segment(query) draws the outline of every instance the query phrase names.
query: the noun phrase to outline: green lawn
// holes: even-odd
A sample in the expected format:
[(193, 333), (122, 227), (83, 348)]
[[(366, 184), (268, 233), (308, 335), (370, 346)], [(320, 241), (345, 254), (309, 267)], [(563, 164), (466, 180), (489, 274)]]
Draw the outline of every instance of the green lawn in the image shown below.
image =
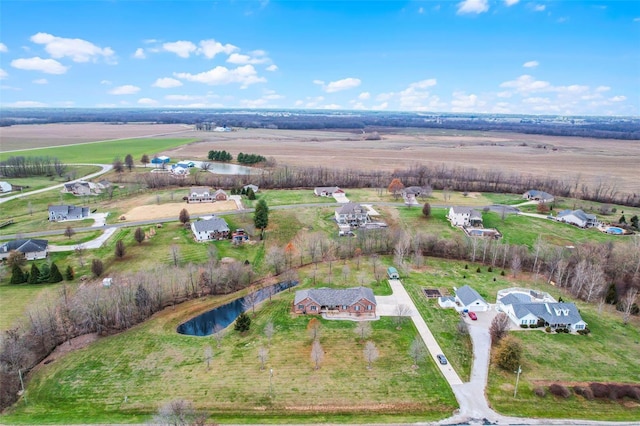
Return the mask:
[(91, 152), (90, 161), (103, 164), (111, 164), (117, 155), (124, 161), (126, 154), (131, 154), (135, 162), (138, 163), (143, 154), (147, 154), (151, 160), (155, 155), (169, 149), (190, 143), (197, 139), (171, 138), (165, 139), (131, 139), (101, 142), (94, 142), (87, 144), (77, 144), (69, 146), (59, 147), (44, 148), (25, 151), (17, 151), (9, 153), (0, 153), (0, 161), (6, 160), (10, 156), (44, 156), (55, 157), (66, 163), (86, 163), (88, 149)]
[[(58, 424), (105, 422), (146, 422), (164, 401), (184, 397), (206, 411), (217, 421), (246, 423), (353, 422), (367, 423), (375, 421), (394, 422), (435, 420), (449, 416), (457, 405), (454, 396), (433, 362), (429, 359), (421, 363), (418, 369), (412, 369), (408, 349), (417, 332), (409, 322), (400, 331), (388, 317), (372, 323), (374, 332), (372, 338), (380, 352), (380, 357), (369, 371), (363, 359), (363, 345), (353, 332), (356, 323), (345, 321), (322, 321), (321, 341), (325, 354), (320, 370), (314, 370), (310, 357), (311, 342), (305, 330), (310, 317), (290, 315), (293, 292), (286, 292), (263, 304), (253, 319), (251, 331), (244, 337), (229, 329), (218, 348), (212, 337), (190, 337), (177, 334), (174, 328), (196, 312), (223, 302), (212, 299), (193, 301), (179, 306), (176, 310), (168, 309), (143, 324), (123, 333), (101, 339), (84, 349), (73, 352), (36, 371), (27, 386), (28, 404), (18, 403), (2, 418), (4, 423), (21, 424), (43, 423)], [(256, 357), (259, 346), (269, 347), (269, 356), (265, 370), (261, 371)], [(270, 346), (261, 331), (268, 320), (274, 323), (276, 332)], [(207, 370), (203, 353), (208, 344), (215, 349), (211, 369)], [(273, 369), (273, 393), (269, 394), (269, 369)]]
[[(65, 173), (62, 177), (54, 176), (40, 176), (24, 178), (3, 178), (3, 180), (14, 186), (24, 187), (23, 192), (27, 192), (44, 188), (59, 184), (68, 182), (68, 179), (64, 176), (71, 173), (76, 179), (99, 171), (101, 169), (97, 166), (75, 165), (68, 165)], [(16, 195), (19, 192), (11, 192), (1, 194), (0, 198)]]

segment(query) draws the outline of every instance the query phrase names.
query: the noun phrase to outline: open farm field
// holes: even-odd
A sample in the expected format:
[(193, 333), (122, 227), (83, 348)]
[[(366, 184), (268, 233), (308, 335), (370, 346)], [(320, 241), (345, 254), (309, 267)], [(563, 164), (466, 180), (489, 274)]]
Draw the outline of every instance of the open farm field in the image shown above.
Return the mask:
[(147, 154), (150, 159), (169, 149), (195, 141), (195, 139), (161, 138), (142, 138), (138, 139), (121, 139), (110, 141), (80, 143), (64, 146), (57, 146), (46, 148), (36, 148), (24, 151), (0, 152), (0, 161), (12, 156), (44, 156), (55, 157), (66, 163), (88, 163), (111, 164), (117, 156), (123, 161), (127, 154), (131, 154), (136, 164), (138, 164), (143, 154)]
[(422, 164), (470, 167), (480, 170), (502, 170), (505, 174), (519, 173), (545, 177), (553, 176), (573, 183), (595, 185), (605, 179), (616, 184), (616, 189), (632, 192), (637, 190), (637, 165), (640, 161), (640, 145), (635, 141), (612, 140), (491, 132), (468, 132), (453, 130), (436, 131), (427, 129), (379, 129), (382, 140), (374, 141), (361, 140), (359, 131), (351, 133), (343, 132), (279, 130), (261, 129), (240, 129), (229, 133), (193, 132), (200, 142), (166, 151), (167, 155), (176, 155), (186, 158), (205, 158), (209, 150), (213, 149), (230, 151), (234, 156), (241, 152), (248, 152), (274, 158), (278, 163), (303, 167), (325, 166), (346, 169), (393, 171), (417, 164)]
[(152, 123), (116, 124), (95, 122), (97, 123), (62, 123), (18, 125), (0, 128), (0, 151), (12, 151), (59, 146), (79, 143), (134, 138), (157, 138), (173, 137), (184, 134), (188, 137), (192, 127), (180, 124), (156, 124)]
[[(200, 299), (161, 312), (148, 321), (126, 332), (101, 339), (37, 369), (27, 389), (29, 404), (16, 404), (2, 420), (9, 423), (146, 422), (164, 400), (188, 397), (199, 408), (207, 410), (213, 420), (229, 422), (297, 423), (304, 422), (393, 422), (436, 420), (450, 415), (457, 405), (452, 392), (431, 360), (422, 361), (417, 369), (412, 368), (408, 349), (417, 332), (409, 321), (399, 331), (390, 317), (372, 322), (373, 332), (371, 339), (380, 350), (380, 357), (369, 371), (363, 359), (363, 345), (354, 332), (355, 322), (322, 320), (321, 342), (326, 356), (317, 371), (309, 356), (311, 343), (306, 330), (309, 317), (289, 314), (293, 292), (283, 293), (262, 304), (252, 318), (252, 329), (244, 336), (228, 328), (219, 346), (212, 337), (195, 337), (179, 335), (175, 331), (176, 326), (199, 312), (223, 303), (229, 297)], [(268, 348), (269, 356), (263, 371), (256, 356), (260, 346)], [(274, 323), (275, 333), (270, 345), (262, 332), (268, 320)], [(214, 354), (209, 370), (204, 357), (204, 348), (212, 346)], [(178, 382), (180, 386), (165, 385)]]

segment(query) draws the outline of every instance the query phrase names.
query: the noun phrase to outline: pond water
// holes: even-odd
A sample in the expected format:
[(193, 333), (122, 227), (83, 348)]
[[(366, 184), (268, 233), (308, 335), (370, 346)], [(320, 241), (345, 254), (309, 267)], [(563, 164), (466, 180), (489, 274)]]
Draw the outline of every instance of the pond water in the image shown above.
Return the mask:
[[(177, 332), (181, 334), (197, 336), (207, 336), (213, 334), (216, 326), (223, 329), (232, 324), (241, 313), (246, 311), (245, 306), (245, 297), (243, 297), (204, 313), (178, 326)], [(268, 298), (270, 294), (274, 294), (298, 285), (298, 281), (286, 281), (255, 291), (256, 299), (255, 303), (258, 303)]]
[[(210, 163), (209, 172), (216, 174), (235, 175), (241, 175), (254, 174), (259, 173), (260, 170), (255, 168), (240, 165), (236, 164), (223, 163), (211, 161)], [(201, 167), (202, 161), (193, 161), (196, 167)]]

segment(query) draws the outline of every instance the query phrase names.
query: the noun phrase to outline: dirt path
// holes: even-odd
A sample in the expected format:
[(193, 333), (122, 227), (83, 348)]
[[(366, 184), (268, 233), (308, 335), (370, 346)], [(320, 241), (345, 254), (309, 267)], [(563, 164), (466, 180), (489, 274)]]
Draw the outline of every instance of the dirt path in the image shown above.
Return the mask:
[(181, 203), (176, 203), (153, 205), (144, 205), (135, 207), (128, 211), (124, 214), (125, 218), (124, 222), (132, 222), (146, 220), (159, 219), (171, 217), (178, 217), (182, 209), (186, 209), (190, 215), (201, 214), (212, 214), (225, 211), (233, 211), (238, 209), (236, 202), (232, 200), (226, 201), (219, 201), (212, 203), (197, 203), (193, 204)]

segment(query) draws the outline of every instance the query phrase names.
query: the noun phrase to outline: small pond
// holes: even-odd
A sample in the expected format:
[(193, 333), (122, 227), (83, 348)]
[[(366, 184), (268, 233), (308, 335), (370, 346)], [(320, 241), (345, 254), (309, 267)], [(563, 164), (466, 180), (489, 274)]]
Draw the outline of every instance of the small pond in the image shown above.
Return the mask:
[[(207, 336), (213, 334), (216, 326), (223, 329), (232, 324), (239, 315), (245, 311), (245, 297), (243, 297), (211, 310), (200, 315), (178, 326), (177, 332), (181, 334), (197, 336)], [(286, 281), (255, 291), (256, 299), (255, 303), (258, 303), (268, 298), (270, 294), (274, 294), (298, 285), (298, 281)]]
[[(208, 170), (210, 173), (228, 175), (242, 175), (255, 174), (260, 173), (260, 169), (235, 164), (223, 163), (211, 161), (209, 163), (210, 165)], [(203, 162), (199, 161), (193, 161), (196, 167), (200, 168)]]

